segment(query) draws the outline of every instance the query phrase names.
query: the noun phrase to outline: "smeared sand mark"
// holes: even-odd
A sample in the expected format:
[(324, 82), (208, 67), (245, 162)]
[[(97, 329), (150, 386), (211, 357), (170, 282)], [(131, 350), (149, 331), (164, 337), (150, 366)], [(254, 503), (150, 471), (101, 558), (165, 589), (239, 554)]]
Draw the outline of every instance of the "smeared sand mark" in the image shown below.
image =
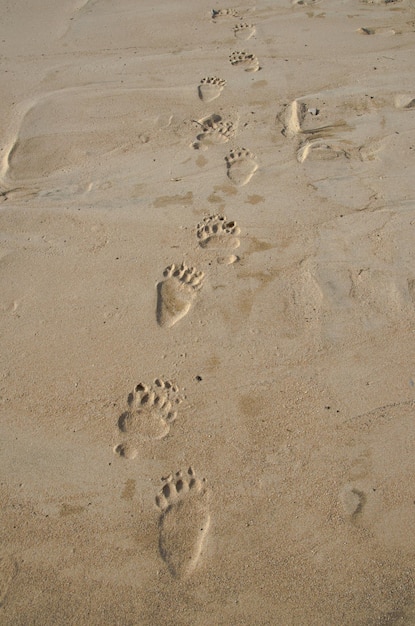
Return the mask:
[(354, 301), (354, 306), (358, 305), (363, 314), (374, 324), (380, 319), (384, 320), (399, 319), (401, 318), (407, 303), (409, 304), (407, 291), (400, 286), (392, 272), (386, 270), (368, 267), (363, 268), (349, 268), (350, 289), (349, 294)]
[(319, 3), (322, 0), (291, 0), (292, 7), (293, 6), (312, 6)]
[(398, 3), (403, 1), (401, 0), (361, 0), (362, 3), (367, 4), (381, 5), (385, 4), (393, 4)]
[(414, 305), (415, 303), (415, 279), (408, 279), (407, 281), (408, 293)]
[(340, 499), (344, 512), (348, 516), (353, 520), (361, 513), (366, 502), (366, 497), (363, 491), (349, 485), (344, 488), (340, 494)]
[(237, 148), (230, 151), (229, 155), (225, 159), (227, 166), (227, 176), (236, 186), (243, 186), (249, 182), (255, 172), (258, 168), (255, 155), (245, 148)]
[(9, 588), (11, 583), (13, 579), (17, 574), (18, 568), (16, 561), (12, 557), (8, 556), (0, 556), (0, 608), (4, 605)]
[(203, 248), (220, 249), (235, 249), (239, 247), (240, 243), (238, 236), (240, 233), (240, 229), (234, 221), (228, 221), (225, 215), (215, 215), (204, 218), (197, 226), (197, 237), (199, 241), (199, 245)]
[(380, 34), (387, 35), (394, 35), (399, 34), (399, 31), (391, 27), (362, 27), (357, 30), (358, 34), (369, 35), (376, 35)]
[(307, 104), (298, 100), (294, 100), (289, 104), (284, 106), (281, 112), (277, 114), (277, 119), (282, 125), (281, 133), (288, 138), (293, 138), (299, 135), (322, 135), (320, 136), (329, 135), (338, 129), (348, 128), (346, 124), (342, 121), (338, 121), (331, 124), (313, 128), (303, 128), (303, 124), (308, 114), (312, 116), (318, 115), (320, 111), (315, 108), (309, 108)]
[(237, 23), (233, 29), (234, 35), (237, 39), (242, 40), (248, 40), (255, 34), (256, 30), (255, 26), (251, 24), (245, 23)]
[(369, 412), (352, 417), (341, 425), (341, 438), (346, 448), (342, 451), (339, 446), (339, 457), (347, 461), (348, 468), (341, 475), (347, 477), (347, 483), (343, 483), (339, 496), (341, 508), (350, 521), (363, 527), (385, 547), (399, 550), (413, 558), (415, 537), (413, 482), (414, 470), (413, 454), (415, 435), (413, 420), (415, 408), (415, 401), (409, 400), (378, 407)]
[(376, 30), (375, 28), (365, 27), (361, 27), (355, 32), (359, 32), (357, 33), (367, 35), (372, 35), (376, 34)]
[(198, 92), (199, 98), (205, 102), (210, 102), (219, 97), (224, 88), (226, 84), (226, 80), (213, 76), (202, 78), (198, 87)]
[(162, 490), (156, 498), (156, 503), (161, 512), (159, 524), (160, 531), (159, 538), (159, 547), (160, 553), (173, 577), (183, 578), (191, 574), (197, 566), (210, 523), (210, 517), (208, 507), (208, 492), (206, 488), (206, 480), (197, 478), (193, 469), (189, 468), (185, 475), (180, 471), (166, 478)]
[(230, 265), (240, 260), (240, 259), (241, 258), (236, 255), (232, 254), (233, 255), (230, 255), (219, 257), (217, 259), (218, 264), (223, 265)]
[(259, 71), (260, 67), (258, 58), (254, 54), (243, 51), (233, 51), (229, 57), (230, 63), (234, 66), (239, 66), (243, 68), (247, 72), (254, 72)]
[(376, 160), (378, 155), (384, 148), (385, 143), (383, 139), (379, 140), (370, 141), (363, 145), (358, 147), (350, 152), (351, 155), (356, 155), (360, 160), (364, 162)]
[(319, 160), (331, 160), (343, 157), (343, 158), (350, 159), (350, 153), (342, 148), (342, 147), (327, 143), (324, 139), (316, 139), (314, 140), (306, 140), (300, 147), (297, 152), (297, 159), (299, 163), (303, 163), (308, 158)]
[(162, 327), (171, 327), (186, 315), (190, 309), (197, 292), (202, 286), (204, 278), (204, 273), (183, 263), (179, 266), (173, 264), (165, 269), (164, 273), (165, 279), (157, 285), (157, 290), (158, 294), (157, 305), (157, 322)]
[(307, 104), (295, 100), (285, 107), (283, 111), (278, 117), (283, 125), (282, 134), (288, 138), (292, 138), (303, 132), (302, 131), (302, 125), (307, 113)]
[(411, 109), (415, 109), (415, 96), (413, 95), (401, 94), (397, 94), (395, 97), (395, 107), (399, 109), (403, 109), (407, 110)]
[(139, 440), (156, 440), (164, 438), (169, 433), (171, 424), (177, 418), (177, 407), (182, 401), (178, 386), (168, 380), (157, 378), (152, 385), (138, 383), (128, 397), (128, 410), (121, 415), (118, 420), (119, 430), (128, 437), (128, 440), (118, 445), (114, 451), (120, 456), (127, 458), (134, 458), (136, 454), (135, 443)]
[[(101, 177), (97, 170), (93, 177), (99, 176), (95, 183), (90, 180), (91, 172), (99, 165), (102, 175), (110, 161), (113, 169), (113, 161), (140, 147), (144, 149), (147, 143), (160, 135), (164, 135), (171, 126), (172, 115), (157, 116), (155, 111), (137, 118), (136, 111), (137, 94), (140, 94), (140, 102), (145, 109), (154, 96), (139, 89), (131, 90), (111, 88), (107, 98), (102, 98), (91, 85), (59, 89), (30, 98), (19, 104), (19, 113), (14, 119), (6, 149), (2, 152), (0, 177), (8, 189), (23, 185), (27, 192), (28, 186), (36, 196), (39, 191), (47, 193), (52, 190), (56, 193), (88, 193)], [(52, 182), (56, 176), (58, 179), (80, 169), (83, 174), (68, 185), (62, 182), (63, 188), (59, 188), (60, 182)], [(109, 101), (119, 114), (114, 116), (108, 115)]]

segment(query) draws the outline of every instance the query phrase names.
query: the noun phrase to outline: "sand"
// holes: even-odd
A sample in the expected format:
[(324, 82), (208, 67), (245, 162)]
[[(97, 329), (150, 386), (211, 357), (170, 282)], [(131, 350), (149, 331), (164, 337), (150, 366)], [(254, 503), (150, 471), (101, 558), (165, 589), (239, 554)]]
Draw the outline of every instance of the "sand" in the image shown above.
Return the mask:
[(414, 574), (415, 538), (415, 316), (414, 212), (415, 118), (415, 2), (343, 0), (254, 2), (242, 0), (238, 7), (213, 6), (204, 0), (37, 1), (1, 4), (1, 65), (2, 69), (0, 207), (1, 239), (1, 484), (0, 623), (10, 625), (334, 625), (415, 624)]

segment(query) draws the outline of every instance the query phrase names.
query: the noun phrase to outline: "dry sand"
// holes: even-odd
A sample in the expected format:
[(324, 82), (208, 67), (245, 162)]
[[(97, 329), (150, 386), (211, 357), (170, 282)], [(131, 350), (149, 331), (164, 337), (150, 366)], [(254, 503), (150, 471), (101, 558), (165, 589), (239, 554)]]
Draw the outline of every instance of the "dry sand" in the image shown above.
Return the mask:
[(1, 498), (0, 623), (10, 625), (335, 625), (414, 624), (415, 476), (415, 245), (415, 2), (391, 0), (243, 1), (239, 7), (213, 6), (205, 0), (109, 0), (8, 2), (1, 2), (1, 317)]

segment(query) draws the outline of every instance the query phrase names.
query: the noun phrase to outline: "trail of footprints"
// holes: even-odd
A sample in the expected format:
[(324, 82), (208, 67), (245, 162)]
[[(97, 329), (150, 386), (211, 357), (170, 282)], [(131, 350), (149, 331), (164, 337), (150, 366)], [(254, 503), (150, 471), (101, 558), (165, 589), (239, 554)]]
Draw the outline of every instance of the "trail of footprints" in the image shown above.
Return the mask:
[[(189, 468), (185, 473), (180, 471), (167, 477), (155, 502), (160, 510), (159, 531), (159, 552), (172, 576), (184, 579), (196, 568), (209, 527), (210, 519), (208, 504), (208, 492), (205, 479), (197, 478), (193, 469)], [(178, 387), (169, 382), (159, 380), (155, 387), (139, 384), (129, 398), (129, 410), (120, 417), (118, 427), (124, 434), (159, 439), (168, 435), (170, 427), (177, 415), (176, 405), (181, 401)], [(205, 277), (203, 270), (182, 264), (173, 264), (165, 269), (163, 279), (157, 284), (157, 297), (156, 318), (160, 327), (172, 328), (189, 313), (203, 285)], [(196, 226), (196, 236), (200, 248), (208, 252), (218, 252), (217, 261), (228, 266), (239, 259), (233, 252), (240, 246), (240, 228), (234, 220), (228, 220), (225, 215), (214, 214), (206, 217)], [(233, 138), (237, 130), (237, 122), (214, 113), (198, 121), (199, 129), (193, 148), (224, 144)], [(230, 181), (237, 186), (246, 185), (251, 179), (258, 167), (256, 156), (245, 148), (233, 148), (225, 158), (226, 173)], [(215, 76), (208, 76), (201, 79), (198, 88), (198, 96), (204, 103), (210, 103), (219, 97), (226, 85), (226, 80)], [(229, 56), (230, 63), (249, 72), (259, 71), (259, 61), (254, 54), (236, 51)], [(232, 28), (236, 39), (248, 40), (255, 34), (255, 26), (240, 21)], [(222, 18), (240, 18), (239, 12), (234, 9), (212, 10), (212, 21)], [(135, 454), (136, 448), (128, 443), (121, 443), (117, 448), (117, 453), (126, 457)]]
[[(184, 579), (196, 568), (209, 527), (208, 491), (205, 479), (199, 479), (191, 467), (185, 472), (179, 471), (165, 478), (162, 488), (155, 500), (160, 512), (159, 527), (159, 552), (172, 576)], [(183, 399), (178, 386), (171, 381), (158, 378), (151, 384), (139, 382), (128, 396), (127, 408), (118, 419), (117, 424), (120, 441), (114, 448), (115, 455), (131, 460), (137, 456), (140, 445), (148, 441), (157, 441), (166, 438), (178, 414), (178, 408)], [(178, 264), (173, 263), (164, 270), (162, 279), (157, 286), (156, 321), (161, 328), (172, 328), (189, 313), (204, 283), (205, 275), (202, 270), (182, 262)], [(196, 237), (200, 249), (217, 254), (217, 262), (230, 265), (239, 259), (233, 252), (240, 246), (240, 228), (234, 220), (228, 220), (225, 215), (214, 214), (206, 217), (196, 226)], [(227, 142), (234, 137), (237, 129), (237, 122), (233, 120), (223, 120), (221, 115), (211, 114), (197, 122), (199, 129), (194, 148)], [(225, 158), (226, 173), (230, 181), (237, 186), (247, 185), (258, 168), (257, 157), (246, 148), (233, 148)], [(206, 104), (218, 98), (227, 84), (225, 80), (215, 76), (208, 76), (201, 79), (198, 88), (198, 97)], [(258, 57), (251, 53), (235, 51), (229, 57), (230, 63), (249, 72), (259, 71)], [(255, 34), (255, 25), (239, 22), (232, 28), (236, 39), (248, 40)], [(222, 18), (240, 18), (239, 11), (232, 9), (212, 10), (212, 21)]]
[[(219, 114), (213, 114), (197, 122), (200, 129), (195, 141), (191, 144), (193, 148), (198, 149), (214, 144), (223, 144), (233, 139), (237, 131), (237, 122), (230, 120), (224, 120)], [(246, 148), (234, 147), (225, 158), (227, 178), (236, 186), (244, 186), (249, 182), (258, 168), (258, 163), (255, 155)], [(244, 21), (239, 9), (234, 8), (212, 9), (212, 21), (216, 22), (224, 18), (238, 20), (233, 26), (233, 32), (236, 39), (241, 40), (248, 40), (255, 35), (256, 31), (255, 25)], [(206, 76), (200, 80), (198, 87), (198, 96), (205, 103), (211, 102), (219, 97), (226, 85), (226, 81), (216, 76)], [(230, 65), (248, 72), (255, 72), (261, 69), (258, 58), (254, 53), (241, 50), (235, 50), (229, 56)]]
[[(198, 477), (190, 466), (186, 471), (178, 471), (162, 479), (163, 485), (155, 500), (159, 513), (159, 552), (171, 575), (183, 579), (190, 575), (197, 567), (210, 526), (209, 495), (206, 479)], [(117, 419), (118, 442), (113, 452), (123, 459), (134, 459), (145, 442), (157, 442), (167, 438), (179, 412), (179, 407), (183, 400), (180, 388), (173, 381), (157, 378), (151, 383), (138, 382), (128, 396), (125, 410)], [(156, 321), (161, 328), (172, 328), (189, 313), (204, 283), (205, 275), (202, 270), (182, 262), (178, 264), (173, 263), (164, 270), (162, 279), (157, 286)], [(297, 140), (297, 160), (302, 163), (313, 154), (321, 158), (351, 157), (343, 148), (325, 140), (325, 134), (331, 132), (336, 124), (307, 130), (303, 126), (307, 115), (317, 115), (317, 111), (308, 108), (304, 102), (295, 100), (278, 115), (284, 137)], [(240, 246), (240, 228), (234, 220), (228, 220), (225, 215), (216, 214), (205, 217), (196, 227), (197, 244), (202, 250), (220, 252), (226, 256), (217, 256), (218, 263), (232, 264), (239, 259), (233, 252)], [(245, 186), (259, 168), (256, 156), (246, 148), (232, 148), (225, 158), (227, 176), (235, 186)], [(237, 133), (237, 123), (214, 114), (199, 120), (199, 131), (194, 146), (226, 143)], [(366, 494), (353, 485), (346, 485), (338, 496), (344, 512), (354, 522), (361, 514), (366, 504)], [(198, 98), (207, 104), (219, 98), (227, 82), (218, 76), (206, 76), (199, 81)], [(3, 605), (10, 583), (17, 573), (17, 565), (11, 557), (3, 556), (0, 560), (0, 606)], [(256, 54), (235, 50), (229, 57), (230, 65), (254, 73), (261, 68)], [(234, 37), (239, 40), (249, 40), (257, 32), (253, 24), (240, 21), (233, 26)], [(415, 110), (415, 97), (411, 94), (396, 95), (395, 104), (397, 109)], [(211, 19), (242, 19), (239, 11), (235, 9), (214, 9)], [(292, 0), (293, 4), (312, 5), (315, 0)], [(375, 30), (361, 29), (362, 34), (374, 34)], [(389, 0), (365, 0), (378, 3)]]
[[(198, 478), (190, 466), (186, 472), (179, 471), (163, 479), (163, 485), (155, 500), (160, 513), (159, 524), (159, 552), (172, 576), (185, 579), (197, 566), (209, 528), (210, 518), (208, 503), (209, 492), (204, 478)], [(178, 415), (178, 410), (183, 398), (178, 385), (172, 381), (156, 378), (151, 384), (139, 382), (128, 396), (126, 409), (117, 420), (118, 442), (114, 448), (114, 453), (123, 459), (134, 459), (145, 442), (155, 442), (165, 439)], [(164, 270), (162, 278), (157, 285), (156, 308), (156, 320), (160, 328), (172, 328), (190, 312), (204, 283), (205, 274), (202, 269), (188, 265), (184, 261), (178, 264), (173, 263)], [(230, 265), (239, 259), (233, 252), (240, 246), (240, 228), (234, 220), (228, 220), (225, 215), (215, 214), (204, 217), (196, 227), (196, 238), (199, 249), (205, 251), (211, 261), (214, 254), (219, 264)], [(197, 122), (199, 129), (193, 147), (197, 149), (204, 146), (224, 144), (234, 137), (237, 130), (237, 121), (223, 118), (217, 114), (210, 114)], [(248, 184), (258, 167), (256, 156), (245, 148), (232, 148), (225, 158), (227, 176), (234, 185), (241, 186)], [(210, 103), (219, 97), (226, 85), (226, 81), (216, 76), (208, 76), (201, 79), (198, 88), (198, 97), (205, 103)], [(257, 71), (260, 63), (254, 54), (242, 52), (233, 52), (229, 59), (232, 65), (238, 66), (249, 72)], [(239, 21), (232, 29), (236, 38), (246, 40), (255, 34), (255, 26)], [(220, 9), (212, 11), (212, 21), (222, 18), (240, 18), (239, 11), (232, 9)]]
[[(209, 492), (204, 478), (199, 479), (191, 467), (185, 472), (179, 471), (163, 479), (163, 486), (155, 500), (160, 513), (159, 524), (159, 552), (172, 576), (182, 579), (190, 575), (197, 566), (209, 528), (210, 516), (208, 505)], [(126, 409), (117, 420), (118, 443), (114, 448), (114, 453), (122, 458), (130, 460), (136, 458), (142, 445), (151, 441), (156, 442), (167, 437), (174, 422), (178, 418), (179, 407), (184, 399), (178, 384), (157, 377), (151, 384), (139, 382), (128, 395)], [(163, 278), (157, 286), (156, 320), (159, 326), (169, 328), (175, 325), (189, 312), (205, 278), (204, 272), (182, 262), (178, 265), (172, 264), (164, 270)], [(196, 227), (196, 238), (199, 249), (209, 252), (209, 258), (221, 252), (226, 256), (216, 256), (219, 263), (231, 264), (239, 258), (231, 253), (240, 246), (240, 228), (234, 220), (228, 220), (225, 215), (216, 214), (205, 217)]]
[[(155, 499), (159, 514), (159, 553), (172, 577), (185, 578), (196, 570), (210, 526), (209, 492), (205, 478), (198, 478), (193, 467), (164, 477), (162, 487)], [(179, 414), (183, 396), (179, 387), (174, 381), (157, 377), (152, 383), (138, 382), (128, 396), (125, 409), (116, 421), (118, 441), (113, 452), (122, 459), (134, 459), (147, 443), (156, 444), (167, 438)], [(204, 270), (182, 263), (168, 265), (157, 287), (156, 308), (156, 320), (161, 329), (171, 329), (190, 313), (204, 284), (205, 276)], [(337, 124), (305, 130), (304, 125), (307, 115), (318, 115), (318, 110), (309, 109), (304, 102), (293, 100), (278, 116), (285, 138), (297, 140), (297, 159), (301, 163), (314, 154), (320, 158), (351, 157), (348, 152), (325, 139)], [(230, 265), (239, 259), (233, 252), (240, 246), (240, 228), (234, 220), (228, 220), (224, 214), (207, 215), (195, 228), (198, 247), (209, 254), (218, 252), (217, 262)], [(197, 122), (199, 129), (193, 147), (225, 144), (235, 137), (238, 127), (237, 121), (223, 118), (217, 114), (210, 114)], [(227, 178), (236, 186), (243, 186), (249, 183), (258, 168), (257, 157), (245, 147), (233, 147), (225, 158)], [(222, 19), (234, 20), (233, 33), (237, 40), (248, 41), (256, 34), (255, 24), (244, 22), (238, 9), (213, 9), (212, 22)], [(354, 521), (361, 514), (366, 502), (366, 493), (351, 485), (346, 485), (339, 496), (344, 513)], [(207, 105), (219, 98), (227, 84), (223, 78), (209, 75), (201, 78), (197, 90), (198, 98)], [(254, 53), (236, 49), (228, 56), (231, 65), (248, 73), (260, 71), (260, 62)], [(0, 557), (0, 606), (3, 604), (11, 581), (17, 573), (17, 564), (10, 557)], [(396, 109), (415, 110), (415, 98), (413, 94), (396, 95), (395, 103)], [(311, 5), (315, 0), (292, 0), (293, 4)], [(374, 29), (361, 29), (362, 34), (375, 34)], [(376, 2), (389, 0), (366, 0)]]

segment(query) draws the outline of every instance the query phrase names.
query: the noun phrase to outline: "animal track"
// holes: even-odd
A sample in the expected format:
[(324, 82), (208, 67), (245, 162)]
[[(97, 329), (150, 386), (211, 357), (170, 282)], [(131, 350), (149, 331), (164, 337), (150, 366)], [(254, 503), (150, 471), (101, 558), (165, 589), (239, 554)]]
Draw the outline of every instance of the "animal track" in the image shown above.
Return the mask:
[(250, 72), (254, 72), (260, 70), (258, 58), (254, 54), (243, 51), (234, 51), (229, 57), (230, 63), (235, 66), (241, 66), (245, 71)]
[(130, 460), (136, 458), (137, 454), (138, 454), (138, 450), (137, 446), (133, 443), (129, 441), (125, 441), (117, 445), (114, 449), (114, 453), (123, 458)]
[[(231, 121), (225, 121), (218, 115), (214, 114), (205, 119), (200, 121), (201, 130), (202, 132), (197, 136), (197, 140), (203, 143), (221, 144), (226, 142), (236, 134), (236, 125)], [(192, 145), (196, 148), (200, 146), (197, 143)]]
[(238, 23), (233, 27), (234, 34), (237, 39), (244, 40), (248, 40), (255, 34), (256, 30), (255, 26), (251, 24), (243, 23)]
[(354, 518), (361, 513), (366, 502), (366, 498), (365, 493), (353, 487), (349, 486), (344, 488), (340, 495), (340, 499), (345, 513), (353, 519)]
[(226, 84), (226, 80), (216, 77), (206, 77), (202, 78), (198, 87), (199, 98), (205, 102), (210, 102), (219, 97), (224, 88)]
[(228, 221), (225, 215), (215, 215), (204, 218), (197, 226), (197, 236), (199, 241), (199, 245), (204, 248), (209, 248), (218, 249), (223, 248), (234, 249), (240, 246), (240, 239), (236, 236), (240, 234), (240, 229), (234, 221)]
[(165, 279), (158, 284), (157, 289), (158, 293), (157, 304), (157, 318), (158, 324), (162, 327), (171, 327), (187, 314), (192, 304), (197, 292), (202, 286), (204, 278), (204, 273), (182, 263), (179, 267), (173, 264), (165, 269), (164, 274)]
[(129, 440), (118, 445), (114, 450), (118, 455), (127, 458), (135, 458), (137, 450), (135, 446), (136, 440), (162, 439), (169, 433), (171, 423), (177, 418), (177, 405), (182, 402), (182, 398), (179, 394), (179, 388), (174, 383), (157, 378), (151, 386), (140, 382), (128, 396), (128, 410), (121, 415), (118, 420), (118, 426), (120, 431), (130, 438)]
[(159, 547), (160, 553), (170, 572), (174, 577), (183, 578), (187, 576), (196, 568), (210, 524), (210, 517), (207, 504), (208, 496), (205, 479), (200, 480), (196, 476), (194, 470), (190, 467), (184, 475), (181, 471), (164, 479), (164, 484), (160, 493), (156, 498), (156, 503), (161, 512), (160, 523)]
[(222, 17), (238, 17), (240, 16), (238, 10), (234, 8), (228, 8), (224, 9), (216, 9), (218, 10), (213, 9), (212, 12), (212, 19), (214, 19)]
[(230, 151), (229, 155), (225, 159), (227, 166), (227, 175), (234, 184), (238, 186), (242, 186), (248, 183), (258, 168), (255, 155), (245, 148), (237, 148)]

